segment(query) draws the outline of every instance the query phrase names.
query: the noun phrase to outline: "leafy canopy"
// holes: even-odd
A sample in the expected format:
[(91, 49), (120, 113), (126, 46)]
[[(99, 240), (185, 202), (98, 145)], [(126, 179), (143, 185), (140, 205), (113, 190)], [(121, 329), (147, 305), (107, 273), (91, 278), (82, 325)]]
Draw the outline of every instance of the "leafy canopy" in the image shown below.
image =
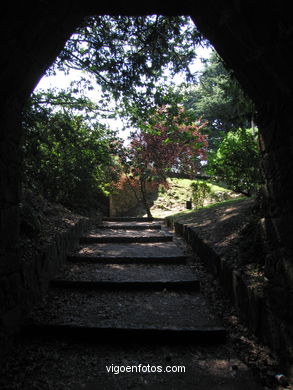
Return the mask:
[(205, 62), (205, 67), (199, 78), (199, 82), (194, 85), (187, 88), (183, 89), (184, 101), (185, 108), (193, 110), (197, 117), (201, 117), (208, 122), (207, 126), (210, 134), (210, 144), (214, 144), (215, 140), (220, 138), (229, 131), (236, 131), (240, 128), (244, 129), (250, 127), (254, 111), (254, 106), (252, 102), (243, 91), (239, 83), (233, 76), (232, 72), (226, 68), (223, 62), (216, 52), (213, 52), (209, 59)]
[(175, 16), (169, 17), (160, 15), (127, 17), (123, 16), (92, 16), (85, 19), (83, 23), (71, 37), (60, 54), (51, 72), (60, 69), (66, 72), (70, 69), (82, 69), (95, 75), (97, 84), (101, 86), (105, 103), (112, 97), (117, 101), (132, 101), (139, 105), (142, 111), (149, 104), (158, 105), (159, 91), (168, 70), (170, 79), (178, 72), (184, 72), (190, 80), (192, 76), (189, 68), (190, 64), (196, 57), (195, 46), (203, 41), (201, 35), (187, 16)]

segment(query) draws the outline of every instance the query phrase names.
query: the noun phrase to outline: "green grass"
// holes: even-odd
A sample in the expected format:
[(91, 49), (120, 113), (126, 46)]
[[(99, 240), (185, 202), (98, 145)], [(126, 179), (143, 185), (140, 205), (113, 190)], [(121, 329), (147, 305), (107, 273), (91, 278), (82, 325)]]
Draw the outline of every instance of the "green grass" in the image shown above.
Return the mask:
[[(181, 213), (186, 213), (191, 211), (186, 209), (186, 202), (192, 199), (192, 193), (191, 184), (197, 180), (170, 178), (168, 180), (169, 188), (164, 188), (162, 185), (159, 189), (158, 196), (154, 203), (151, 209), (153, 216), (161, 218), (172, 214)], [(209, 195), (207, 199), (205, 199), (204, 206), (211, 204), (217, 203), (228, 200), (234, 197), (234, 193), (230, 190), (214, 183), (207, 182), (207, 183), (211, 190)]]
[[(164, 189), (164, 187), (160, 187), (160, 188), (159, 192), (161, 196), (166, 197), (166, 198), (172, 196), (172, 194), (178, 195), (178, 199), (185, 200), (189, 200), (192, 194), (191, 187), (190, 187), (192, 183), (196, 181), (197, 180), (185, 179), (169, 178), (168, 183), (170, 187), (169, 189)], [(228, 189), (212, 183), (207, 182), (207, 183), (211, 190), (211, 197), (215, 197), (218, 193), (229, 194), (231, 191)]]

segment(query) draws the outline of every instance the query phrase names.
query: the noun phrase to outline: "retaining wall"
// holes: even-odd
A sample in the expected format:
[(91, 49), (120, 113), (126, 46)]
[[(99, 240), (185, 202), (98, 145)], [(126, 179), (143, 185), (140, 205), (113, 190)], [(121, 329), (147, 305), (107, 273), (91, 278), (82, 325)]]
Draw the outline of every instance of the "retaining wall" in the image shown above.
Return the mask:
[[(144, 204), (142, 203), (141, 194), (139, 188), (139, 182), (137, 181), (133, 189), (128, 182), (124, 182), (123, 187), (118, 190), (118, 188), (115, 193), (110, 195), (109, 205), (110, 211), (110, 217), (128, 216), (128, 212), (138, 206)], [(154, 194), (158, 191), (158, 185), (154, 185), (153, 183), (146, 182), (146, 188), (148, 196)]]
[(21, 322), (26, 314), (34, 304), (38, 302), (43, 294), (47, 291), (50, 281), (55, 275), (60, 266), (64, 264), (68, 252), (78, 245), (79, 239), (82, 234), (91, 227), (92, 221), (88, 218), (81, 218), (64, 232), (56, 234), (55, 239), (49, 243), (38, 253), (21, 260), (18, 268), (11, 268), (10, 272), (0, 273), (0, 362), (9, 350), (14, 337), (19, 329)]

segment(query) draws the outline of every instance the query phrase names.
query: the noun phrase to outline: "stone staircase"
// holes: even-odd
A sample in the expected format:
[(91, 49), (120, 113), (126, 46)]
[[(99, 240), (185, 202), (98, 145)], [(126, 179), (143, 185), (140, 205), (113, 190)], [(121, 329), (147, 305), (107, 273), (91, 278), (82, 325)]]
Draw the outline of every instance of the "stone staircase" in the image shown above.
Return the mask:
[(251, 371), (238, 357), (230, 337), (218, 319), (214, 316), (200, 291), (200, 283), (194, 269), (192, 255), (183, 240), (169, 231), (161, 222), (142, 219), (104, 220), (102, 225), (80, 239), (80, 247), (73, 253), (69, 253), (67, 262), (52, 282), (48, 292), (40, 304), (36, 306), (26, 319), (12, 352), (0, 377), (0, 388), (4, 390), (96, 390), (100, 389), (107, 390), (192, 390), (196, 389), (227, 390), (259, 390), (263, 388), (255, 380)]
[(226, 332), (219, 320), (214, 317), (200, 291), (200, 282), (189, 266), (187, 253), (174, 242), (172, 234), (159, 221), (142, 218), (119, 218), (113, 219), (105, 218), (103, 223), (80, 240), (80, 247), (73, 253), (68, 254), (67, 263), (56, 278), (51, 283), (48, 293), (40, 304), (31, 313), (23, 327), (23, 332), (27, 334), (42, 334), (58, 337), (70, 337), (107, 342), (118, 341), (150, 341), (155, 342), (220, 343), (225, 341)]

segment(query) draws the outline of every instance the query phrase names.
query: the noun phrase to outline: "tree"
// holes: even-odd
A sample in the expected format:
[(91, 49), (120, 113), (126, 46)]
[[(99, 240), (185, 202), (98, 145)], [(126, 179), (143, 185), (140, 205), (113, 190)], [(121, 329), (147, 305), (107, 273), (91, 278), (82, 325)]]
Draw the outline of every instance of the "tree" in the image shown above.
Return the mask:
[(228, 132), (220, 143), (217, 149), (209, 154), (207, 172), (216, 179), (224, 182), (233, 190), (244, 194), (250, 196), (257, 190), (261, 183), (260, 158), (260, 154), (257, 139), (257, 137), (253, 134), (252, 129), (239, 129), (233, 132)]
[(157, 105), (161, 86), (168, 70), (169, 80), (178, 72), (185, 72), (188, 78), (193, 78), (188, 66), (196, 56), (195, 45), (203, 42), (203, 38), (189, 17), (181, 16), (175, 16), (169, 17), (161, 15), (127, 17), (123, 16), (92, 16), (85, 19), (83, 25), (79, 27), (67, 42), (50, 72), (60, 69), (66, 72), (70, 69), (80, 69), (93, 74), (96, 78), (97, 84), (101, 86), (105, 105), (112, 96), (117, 101), (128, 103), (132, 101), (139, 105), (143, 115), (144, 108), (150, 104)]
[(40, 94), (38, 98), (33, 99), (25, 111), (23, 117), (23, 125), (25, 132), (23, 143), (24, 164), (23, 169), (23, 181), (26, 186), (34, 187), (34, 190), (39, 191), (49, 200), (62, 203), (68, 206), (74, 207), (78, 206), (97, 207), (99, 195), (108, 189), (111, 182), (118, 178), (116, 171), (116, 164), (114, 156), (117, 148), (117, 141), (116, 134), (97, 122), (89, 121), (85, 115), (81, 115), (66, 108), (68, 101), (63, 101), (62, 111), (50, 108), (44, 103), (40, 104), (40, 101), (47, 102), (48, 96), (44, 95), (42, 99)]
[(221, 139), (223, 135), (230, 131), (236, 131), (240, 128), (244, 129), (250, 127), (254, 112), (254, 105), (244, 92), (232, 73), (225, 65), (216, 52), (213, 52), (209, 59), (207, 60), (203, 71), (199, 78), (199, 82), (195, 85), (183, 90), (185, 97), (184, 107), (193, 110), (197, 117), (201, 117), (208, 122), (207, 127), (209, 131), (209, 146), (215, 145), (217, 139)]
[(205, 150), (207, 146), (206, 137), (200, 132), (205, 124), (200, 122), (189, 124), (182, 123), (184, 116), (184, 110), (178, 110), (176, 115), (167, 107), (161, 107), (145, 126), (144, 130), (138, 130), (131, 135), (129, 146), (126, 148), (121, 160), (128, 182), (134, 190), (135, 186), (132, 184), (138, 181), (140, 192), (148, 217), (152, 217), (147, 198), (146, 182), (167, 185), (167, 181), (168, 173), (182, 167), (195, 172), (198, 168), (198, 162), (205, 158)]

